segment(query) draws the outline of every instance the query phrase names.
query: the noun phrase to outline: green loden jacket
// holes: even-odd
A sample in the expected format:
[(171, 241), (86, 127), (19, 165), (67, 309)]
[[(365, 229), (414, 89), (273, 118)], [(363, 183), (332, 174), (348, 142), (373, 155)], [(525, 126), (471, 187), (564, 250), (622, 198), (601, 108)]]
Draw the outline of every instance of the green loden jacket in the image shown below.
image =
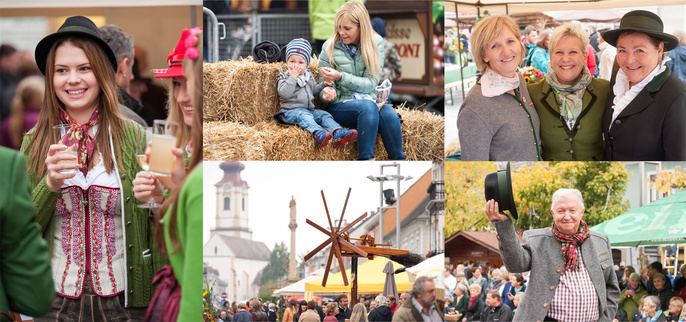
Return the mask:
[[(154, 225), (150, 218), (151, 213), (148, 209), (138, 208), (133, 191), (133, 181), (137, 173), (142, 170), (136, 159), (136, 138), (143, 129), (137, 124), (127, 121), (121, 134), (121, 164), (115, 170), (122, 184), (123, 212), (123, 222), (125, 227), (126, 263), (128, 268), (126, 272), (127, 283), (125, 293), (126, 307), (147, 307), (154, 292), (152, 284), (152, 279), (157, 270), (168, 263), (168, 259), (162, 255), (155, 249), (154, 232)], [(48, 230), (50, 255), (53, 249), (54, 223), (53, 216), (58, 193), (50, 190), (47, 185), (45, 178), (39, 178), (35, 175), (29, 174), (33, 201), (37, 208), (36, 221), (40, 224), (42, 231)], [(31, 130), (25, 135), (21, 150), (26, 156), (30, 155), (31, 147), (27, 145), (35, 130)], [(144, 252), (152, 254), (144, 256)]]
[(542, 156), (544, 161), (604, 161), (604, 146), (602, 126), (602, 120), (607, 98), (611, 90), (610, 83), (606, 80), (594, 78), (587, 87), (582, 99), (583, 109), (572, 129), (568, 129), (559, 112), (559, 107), (552, 88), (546, 81), (528, 85), (529, 93), (540, 120), (540, 133), (542, 144)]
[(27, 176), (27, 167), (25, 157), (16, 151), (0, 147), (0, 321), (11, 321), (9, 310), (33, 316), (40, 316), (46, 313), (50, 308), (54, 293), (54, 287), (47, 244), (41, 237), (41, 230), (39, 226), (34, 220), (36, 210), (31, 200), (31, 192)]

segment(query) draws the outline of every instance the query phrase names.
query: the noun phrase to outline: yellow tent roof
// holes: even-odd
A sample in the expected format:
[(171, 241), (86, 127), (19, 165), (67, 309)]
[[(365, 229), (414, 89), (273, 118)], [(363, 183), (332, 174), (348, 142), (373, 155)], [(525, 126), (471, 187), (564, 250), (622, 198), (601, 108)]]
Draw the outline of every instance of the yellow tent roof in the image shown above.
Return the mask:
[[(374, 259), (358, 265), (358, 293), (382, 293), (385, 280), (385, 273), (382, 272), (385, 265), (390, 260), (384, 257), (378, 256)], [(321, 286), (324, 277), (307, 282), (305, 288), (305, 292), (324, 293), (345, 293), (351, 291), (352, 285), (350, 271), (348, 268), (346, 275), (350, 283), (348, 286), (344, 286), (341, 273), (329, 274), (327, 281), (326, 287)], [(395, 274), (395, 279), (398, 292), (410, 291), (412, 286), (407, 273)], [(405, 267), (395, 262), (392, 261), (395, 270)]]

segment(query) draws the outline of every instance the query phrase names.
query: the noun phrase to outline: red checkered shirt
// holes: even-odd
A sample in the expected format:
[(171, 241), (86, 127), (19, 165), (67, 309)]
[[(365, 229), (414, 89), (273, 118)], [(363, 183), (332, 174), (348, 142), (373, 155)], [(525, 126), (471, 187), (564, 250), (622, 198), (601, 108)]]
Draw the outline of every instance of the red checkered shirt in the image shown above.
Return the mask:
[(580, 263), (580, 268), (578, 271), (570, 270), (566, 270), (562, 272), (559, 282), (552, 300), (550, 306), (547, 316), (559, 321), (580, 322), (597, 321), (599, 318), (598, 297), (594, 286), (585, 268), (579, 246), (576, 250)]

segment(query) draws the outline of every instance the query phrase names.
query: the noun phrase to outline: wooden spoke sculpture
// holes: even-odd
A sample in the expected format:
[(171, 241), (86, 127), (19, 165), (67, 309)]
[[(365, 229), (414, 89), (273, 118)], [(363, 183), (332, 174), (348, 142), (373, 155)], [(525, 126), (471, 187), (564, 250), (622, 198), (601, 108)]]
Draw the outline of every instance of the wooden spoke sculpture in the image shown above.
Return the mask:
[(358, 223), (368, 215), (365, 213), (343, 228), (340, 227), (343, 219), (351, 191), (351, 188), (349, 188), (342, 212), (339, 221), (338, 227), (334, 228), (327, 205), (323, 190), (321, 192), (330, 230), (324, 228), (306, 218), (307, 223), (328, 236), (328, 239), (304, 257), (305, 262), (331, 243), (331, 247), (322, 282), (322, 286), (326, 286), (329, 272), (334, 255), (337, 259), (341, 270), (343, 281), (346, 287), (349, 283), (346, 274), (342, 257), (368, 257), (372, 259), (374, 255), (397, 255), (410, 253), (409, 251), (383, 248), (375, 246), (390, 246), (390, 244), (374, 244), (373, 236), (363, 235), (361, 239), (354, 240), (363, 240), (362, 244), (368, 246), (357, 246), (350, 242), (350, 238), (347, 231)]

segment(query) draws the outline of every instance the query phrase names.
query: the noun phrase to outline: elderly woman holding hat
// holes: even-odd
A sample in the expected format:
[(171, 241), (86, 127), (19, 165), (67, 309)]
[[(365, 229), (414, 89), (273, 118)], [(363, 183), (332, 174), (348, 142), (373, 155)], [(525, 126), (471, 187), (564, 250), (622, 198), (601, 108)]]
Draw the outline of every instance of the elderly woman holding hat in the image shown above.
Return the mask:
[(517, 71), (525, 50), (520, 40), (521, 36), (518, 25), (513, 19), (507, 16), (490, 16), (476, 23), (470, 42), (477, 67), (483, 75), (481, 79), (470, 91), (459, 111), (457, 122), (460, 143), (462, 150), (462, 159), (468, 161), (535, 161), (540, 160), (539, 118), (530, 98), (524, 79)]
[[(101, 36), (94, 23), (85, 16), (68, 17), (58, 31), (45, 37), (38, 43), (35, 53), (36, 61), (45, 78), (45, 97), (38, 123), (24, 138), (22, 151), (30, 161), (28, 169), (34, 203), (37, 209), (36, 221), (41, 225), (50, 246), (55, 296), (50, 313), (35, 321), (76, 320), (141, 320), (150, 301), (153, 289), (151, 284), (154, 270), (167, 261), (157, 252), (149, 235), (154, 231), (148, 210), (135, 207), (132, 179), (141, 168), (136, 160), (137, 138), (146, 132), (138, 125), (128, 121), (123, 117), (118, 104), (115, 77), (117, 63), (114, 53)], [(63, 124), (74, 124), (69, 131), (53, 138), (53, 127)], [(75, 154), (61, 153), (74, 150)]]
[(625, 161), (653, 160), (657, 161), (686, 160), (686, 127), (683, 123), (686, 118), (686, 86), (665, 64), (668, 59), (664, 52), (674, 49), (678, 44), (678, 38), (663, 32), (663, 23), (657, 15), (647, 11), (637, 10), (625, 14), (618, 29), (607, 31), (602, 35), (606, 42), (617, 48), (616, 61), (620, 68), (613, 74), (611, 82), (612, 92), (608, 99), (603, 119), (606, 160)]
[(555, 29), (550, 38), (550, 67), (545, 81), (527, 86), (541, 123), (542, 156), (545, 161), (598, 161), (604, 159), (604, 152), (601, 121), (610, 87), (609, 81), (593, 78), (586, 64), (586, 48), (590, 39), (587, 32), (571, 23), (565, 23)]

